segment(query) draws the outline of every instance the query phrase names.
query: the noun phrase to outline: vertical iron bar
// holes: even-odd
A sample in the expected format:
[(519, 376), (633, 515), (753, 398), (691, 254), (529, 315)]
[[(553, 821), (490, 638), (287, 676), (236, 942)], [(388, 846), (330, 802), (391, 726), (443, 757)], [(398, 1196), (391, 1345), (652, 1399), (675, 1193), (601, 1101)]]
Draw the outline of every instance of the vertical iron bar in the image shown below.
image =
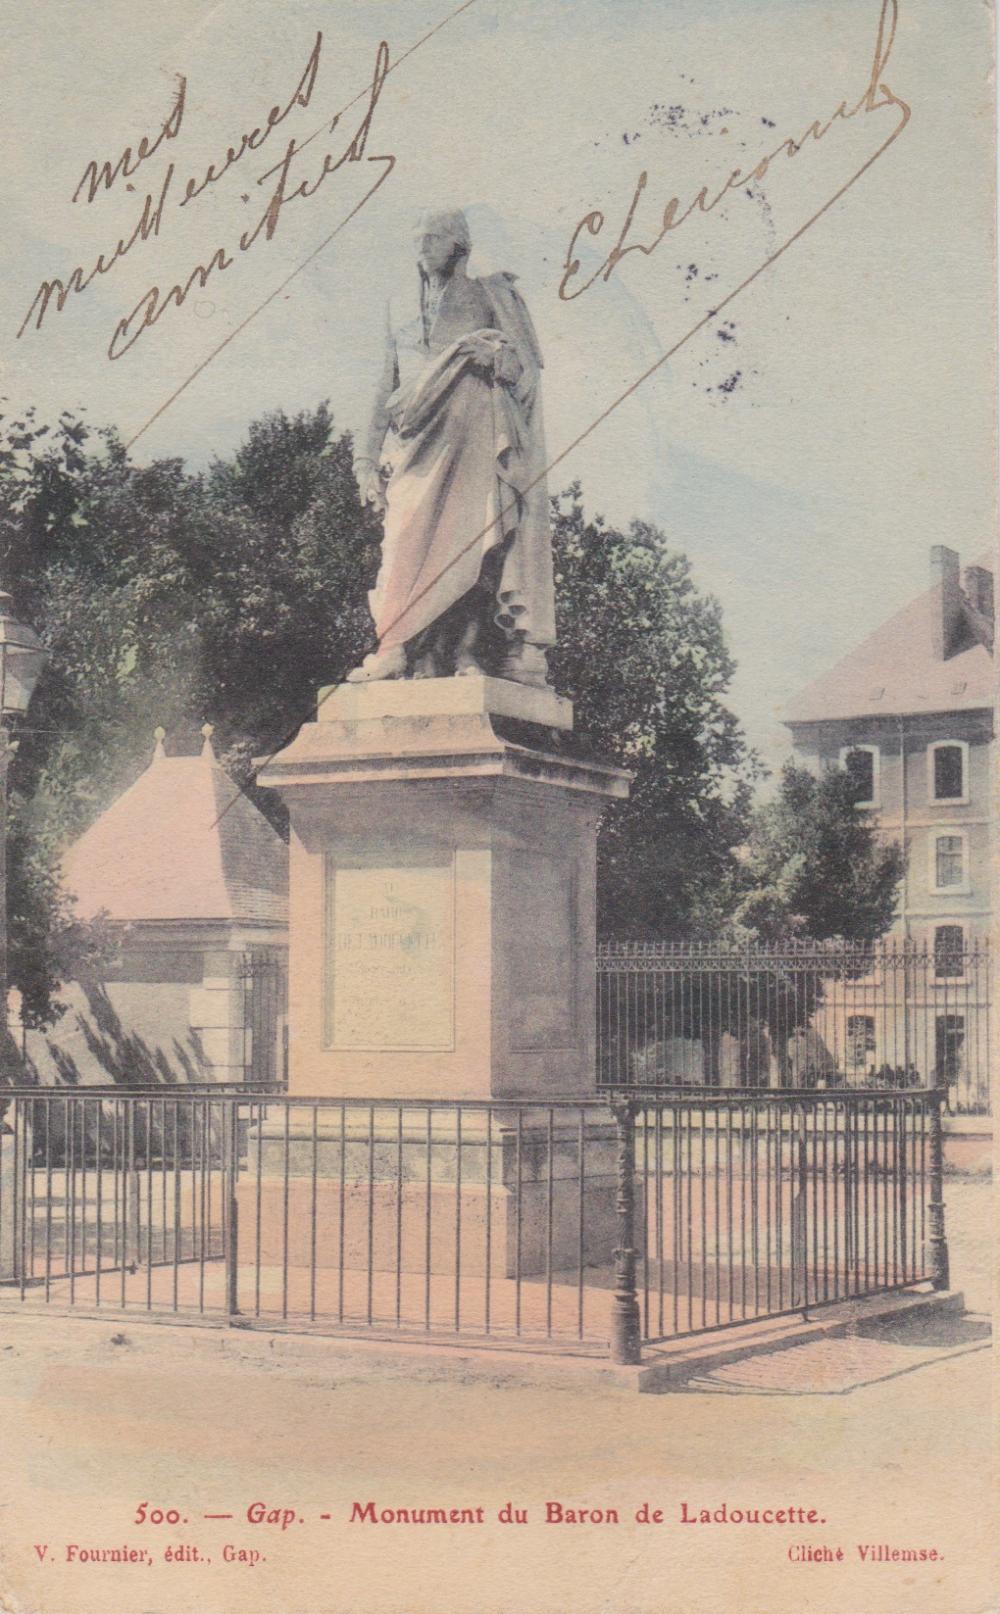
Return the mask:
[(181, 1178), (179, 1148), (179, 1105), (176, 1098), (173, 1103), (174, 1204), (173, 1209), (173, 1260), (172, 1283), (172, 1310), (177, 1313), (179, 1300), (179, 1260), (181, 1233)]
[[(97, 1100), (97, 1143), (95, 1143), (95, 1167), (97, 1167), (97, 1247), (94, 1252), (94, 1298), (95, 1306), (100, 1306), (100, 1278), (103, 1262), (103, 1214), (105, 1207), (103, 1192), (103, 1181), (105, 1181), (105, 1164), (103, 1164), (103, 1119), (105, 1119), (105, 1107), (101, 1098)], [(31, 1272), (34, 1278), (34, 1193), (32, 1193), (31, 1221), (32, 1233)], [(32, 1173), (32, 1188), (34, 1188), (34, 1173)]]
[[(76, 1142), (75, 1109), (71, 1107), (71, 1099), (66, 1100), (66, 1127), (67, 1135), (66, 1158), (66, 1192), (67, 1248), (69, 1272), (69, 1299), (71, 1307), (75, 1302), (76, 1262), (76, 1170), (75, 1147)], [(18, 1145), (19, 1133), (15, 1127), (14, 1189), (15, 1195), (15, 1241), (17, 1234), (17, 1219), (16, 1202), (19, 1161)]]
[(342, 1102), (340, 1106), (339, 1174), (338, 1197), (339, 1212), (338, 1233), (338, 1321), (342, 1323), (344, 1318), (345, 1260), (346, 1169), (346, 1105)]
[(551, 1106), (548, 1111), (547, 1145), (546, 1221), (546, 1337), (551, 1339), (552, 1331), (553, 1263), (554, 1156), (554, 1113)]
[[(24, 1210), (22, 1216), (22, 1259), (21, 1266), (23, 1283), (25, 1274), (29, 1273), (33, 1282), (35, 1275), (35, 1228), (36, 1212), (35, 1113), (34, 1103), (23, 1103), (25, 1114), (25, 1160), (24, 1171), (25, 1177)], [(30, 1217), (30, 1240), (26, 1249), (25, 1240), (27, 1230), (24, 1223)], [(30, 1176), (30, 1194), (26, 1183)], [(100, 1103), (98, 1103), (98, 1114), (100, 1117)]]
[(611, 1357), (617, 1364), (634, 1365), (641, 1361), (640, 1317), (636, 1288), (634, 1179), (635, 1169), (634, 1108), (631, 1101), (613, 1105), (617, 1131), (617, 1186), (618, 1244), (615, 1250), (615, 1289), (612, 1322)]
[(649, 1228), (648, 1199), (649, 1163), (649, 1142), (648, 1111), (644, 1104), (639, 1112), (642, 1118), (642, 1224), (643, 1230), (642, 1253), (642, 1290), (643, 1294), (642, 1309), (643, 1337), (648, 1339), (651, 1333), (649, 1309), (650, 1305)]
[(288, 1312), (289, 1238), (290, 1184), (290, 1130), (291, 1104), (286, 1100), (284, 1107), (283, 1162), (282, 1175), (282, 1318), (287, 1320)]
[(491, 1328), (491, 1277), (492, 1255), (492, 1197), (493, 1175), (493, 1107), (488, 1105), (486, 1113), (486, 1168), (485, 1245), (484, 1332), (489, 1335)]
[(663, 1190), (664, 1160), (663, 1129), (663, 1105), (658, 1098), (655, 1103), (654, 1156), (655, 1182), (655, 1252), (658, 1282), (658, 1304), (657, 1335), (662, 1338), (664, 1331), (664, 1217)]
[(401, 1325), (402, 1270), (402, 1227), (403, 1205), (403, 1107), (401, 1102), (397, 1110), (396, 1190), (395, 1263), (395, 1318), (397, 1327)]
[(237, 1187), (238, 1179), (238, 1121), (237, 1100), (223, 1100), (224, 1125), (223, 1132), (225, 1154), (224, 1169), (226, 1212), (226, 1244), (225, 1281), (227, 1314), (230, 1319), (239, 1316), (238, 1289), (238, 1270), (239, 1248)]
[(432, 1209), (432, 1110), (429, 1105), (426, 1114), (426, 1173), (425, 1196), (425, 1284), (424, 1305), (425, 1329), (429, 1331), (431, 1311), (431, 1266), (432, 1232), (431, 1225)]
[(672, 1257), (671, 1287), (672, 1293), (672, 1330), (675, 1335), (681, 1330), (679, 1320), (682, 1218), (682, 1155), (681, 1108), (679, 1103), (674, 1103), (672, 1110), (672, 1139), (673, 1171), (671, 1192), (672, 1208), (672, 1225), (671, 1229)]
[(126, 1302), (126, 1274), (136, 1274), (141, 1258), (138, 1233), (141, 1207), (141, 1191), (136, 1160), (136, 1117), (138, 1100), (122, 1098), (121, 1102), (121, 1265), (120, 1305), (123, 1310)]
[(261, 1313), (262, 1255), (263, 1176), (262, 1171), (263, 1133), (264, 1110), (262, 1105), (258, 1105), (256, 1113), (256, 1160), (255, 1183), (255, 1231), (254, 1302), (255, 1316), (259, 1317)]
[[(44, 1295), (46, 1303), (50, 1302), (52, 1253), (52, 1137), (51, 1100), (46, 1096), (45, 1103), (45, 1121), (46, 1141), (45, 1178), (46, 1221), (45, 1244), (45, 1276)], [(124, 1259), (122, 1268), (124, 1284)]]
[(375, 1134), (374, 1118), (376, 1108), (370, 1104), (368, 1118), (368, 1146), (367, 1153), (368, 1175), (367, 1210), (367, 1261), (366, 1284), (366, 1319), (368, 1326), (372, 1327), (373, 1319), (374, 1247), (374, 1191), (375, 1187), (374, 1174)]
[(455, 1239), (454, 1306), (454, 1329), (456, 1333), (460, 1332), (461, 1318), (461, 1243), (462, 1221), (462, 1150), (463, 1146), (462, 1127), (462, 1107), (460, 1103), (456, 1105), (456, 1168), (454, 1233)]
[(727, 1212), (727, 1249), (728, 1263), (727, 1280), (728, 1320), (732, 1323), (734, 1316), (734, 1299), (733, 1224), (733, 1190), (734, 1186), (733, 1165), (733, 1132), (734, 1106), (727, 1103), (726, 1112), (727, 1125), (726, 1132), (726, 1190)]
[(928, 1207), (930, 1274), (934, 1290), (947, 1290), (950, 1283), (950, 1267), (945, 1218), (945, 1204), (943, 1196), (943, 1139), (942, 1108), (947, 1092), (941, 1087), (929, 1095), (930, 1105), (929, 1189)]
[(517, 1110), (516, 1141), (516, 1204), (515, 1281), (515, 1331), (518, 1337), (521, 1333), (522, 1307), (522, 1242), (523, 1220), (523, 1109), (519, 1106)]
[(577, 1332), (578, 1338), (582, 1339), (584, 1334), (584, 1290), (585, 1222), (584, 1218), (585, 1206), (585, 1137), (586, 1111), (581, 1107), (578, 1118), (578, 1185), (577, 1208)]
[[(206, 1165), (207, 1143), (206, 1135), (209, 1129), (210, 1113), (206, 1114), (206, 1105), (204, 1099), (198, 1099), (198, 1118), (197, 1132), (198, 1144), (198, 1204), (199, 1218), (198, 1257), (199, 1266), (198, 1279), (199, 1312), (203, 1314), (205, 1303), (206, 1261)], [(192, 1181), (192, 1197), (194, 1197), (194, 1185)]]
[(318, 1107), (314, 1102), (312, 1106), (310, 1220), (310, 1297), (309, 1310), (310, 1320), (315, 1321), (316, 1315), (317, 1269), (318, 1208), (317, 1202), (318, 1190)]

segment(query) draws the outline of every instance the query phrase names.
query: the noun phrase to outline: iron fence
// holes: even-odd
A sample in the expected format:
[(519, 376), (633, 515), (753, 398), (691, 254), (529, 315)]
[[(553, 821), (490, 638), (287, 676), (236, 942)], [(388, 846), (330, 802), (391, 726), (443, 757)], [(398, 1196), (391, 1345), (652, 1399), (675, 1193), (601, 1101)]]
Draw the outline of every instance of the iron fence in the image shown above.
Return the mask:
[(939, 1216), (940, 1183), (938, 1096), (922, 1092), (885, 1096), (868, 1094), (719, 1096), (634, 1102), (641, 1258), (639, 1280), (644, 1339), (658, 1339), (721, 1328), (907, 1286), (943, 1270), (932, 1241), (944, 1235), (932, 1218)]
[(300, 1098), (232, 1092), (27, 1089), (6, 1093), (0, 1132), (0, 1301), (93, 1314), (178, 1316), (243, 1326), (310, 1328), (361, 1335), (514, 1346), (521, 1342), (636, 1361), (642, 1344), (927, 1281), (947, 1284), (941, 1180), (941, 1093), (654, 1094), (530, 1103)]
[(941, 927), (935, 947), (892, 941), (861, 945), (799, 943), (783, 947), (732, 948), (709, 943), (618, 943), (602, 945), (598, 954), (598, 1080), (601, 1087), (684, 1086), (820, 1089), (933, 1087), (946, 1089), (950, 1111), (988, 1114), (991, 1034), (991, 961), (988, 941), (971, 945), (948, 940), (950, 927)]
[(288, 1028), (287, 1024), (288, 980), (287, 949), (253, 948), (241, 956), (239, 976), (243, 991), (243, 1064), (245, 1085), (264, 1091), (287, 1085), (288, 1067)]

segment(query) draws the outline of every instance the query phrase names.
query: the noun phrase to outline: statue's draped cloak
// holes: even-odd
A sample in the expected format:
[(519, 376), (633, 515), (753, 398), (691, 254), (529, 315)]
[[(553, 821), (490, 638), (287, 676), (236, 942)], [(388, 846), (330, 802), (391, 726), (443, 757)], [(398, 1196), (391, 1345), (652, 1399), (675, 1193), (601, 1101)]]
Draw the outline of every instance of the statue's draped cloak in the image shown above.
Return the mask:
[[(494, 614), (498, 625), (542, 646), (555, 642), (551, 546), (539, 380), (542, 360), (530, 317), (510, 274), (464, 280), (450, 300), (446, 291), (432, 329), (426, 333), (419, 294), (390, 306), (383, 394), (376, 406), (370, 445), (390, 469), (381, 568), (369, 598), (380, 651), (400, 646), (431, 625), (478, 583), (484, 557), (499, 545), (502, 550)], [(520, 376), (509, 386), (476, 368), (467, 340), (474, 333), (495, 341), (498, 332), (510, 342), (519, 360)]]

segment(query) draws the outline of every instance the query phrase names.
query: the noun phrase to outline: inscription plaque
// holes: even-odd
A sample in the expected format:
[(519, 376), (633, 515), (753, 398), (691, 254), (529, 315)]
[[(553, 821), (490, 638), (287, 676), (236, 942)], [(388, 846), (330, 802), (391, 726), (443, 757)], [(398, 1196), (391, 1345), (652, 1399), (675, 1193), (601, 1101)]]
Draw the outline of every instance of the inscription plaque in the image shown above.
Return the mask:
[(411, 861), (398, 856), (389, 865), (383, 851), (328, 855), (326, 867), (327, 911), (326, 936), (326, 1046), (341, 1050), (448, 1050), (454, 1047), (454, 867), (451, 853), (422, 852)]

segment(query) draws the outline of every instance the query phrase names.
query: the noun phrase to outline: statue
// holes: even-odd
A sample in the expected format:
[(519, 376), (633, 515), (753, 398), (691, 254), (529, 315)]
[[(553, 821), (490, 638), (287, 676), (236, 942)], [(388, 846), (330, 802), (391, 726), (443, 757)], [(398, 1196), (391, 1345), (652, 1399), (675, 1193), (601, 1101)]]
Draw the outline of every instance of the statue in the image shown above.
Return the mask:
[(378, 643), (375, 651), (349, 675), (349, 681), (487, 673), (531, 685), (547, 686), (546, 647), (555, 642), (551, 545), (539, 384), (542, 359), (528, 311), (509, 273), (470, 278), (465, 264), (472, 244), (463, 212), (422, 214), (415, 228), (418, 274), (408, 297), (391, 303), (387, 315), (385, 360), (355, 471), (363, 498), (384, 516), (380, 570), (369, 598)]

